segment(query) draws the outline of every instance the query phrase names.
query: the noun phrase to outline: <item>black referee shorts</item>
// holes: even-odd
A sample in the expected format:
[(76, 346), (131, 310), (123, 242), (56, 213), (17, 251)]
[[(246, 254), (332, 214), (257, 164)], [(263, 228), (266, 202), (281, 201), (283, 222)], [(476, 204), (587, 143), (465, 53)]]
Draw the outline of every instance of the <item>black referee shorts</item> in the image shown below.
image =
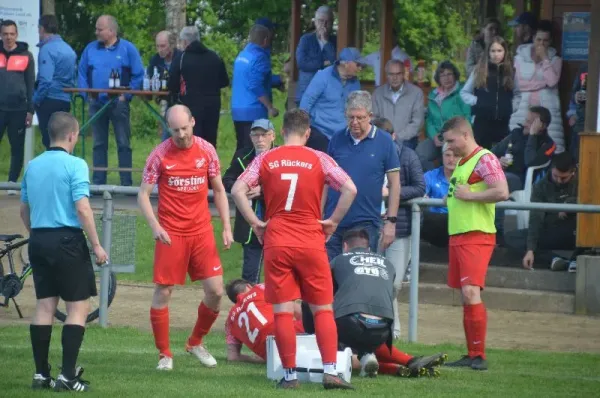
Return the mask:
[(97, 295), (97, 291), (92, 263), (86, 239), (81, 229), (63, 227), (65, 228), (44, 228), (32, 229), (28, 248), (29, 258), (32, 268), (37, 300), (52, 297), (60, 297), (63, 301), (72, 302), (85, 300)]

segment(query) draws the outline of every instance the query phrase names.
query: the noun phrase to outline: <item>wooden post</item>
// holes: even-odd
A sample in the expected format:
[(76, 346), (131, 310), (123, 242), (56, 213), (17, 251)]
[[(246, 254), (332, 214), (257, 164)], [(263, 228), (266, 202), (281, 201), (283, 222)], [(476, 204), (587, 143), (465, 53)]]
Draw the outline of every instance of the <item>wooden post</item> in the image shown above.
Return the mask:
[(384, 84), (386, 77), (385, 68), (386, 64), (391, 58), (392, 51), (396, 43), (393, 43), (394, 4), (393, 0), (382, 0), (380, 21), (381, 25), (380, 30), (380, 73), (381, 79), (380, 84)]
[(542, 20), (542, 19), (547, 20), (552, 20), (553, 16), (554, 0), (541, 0), (541, 3), (539, 19)]
[[(591, 10), (591, 16), (590, 25), (591, 23), (589, 46), (587, 83), (586, 94), (587, 92), (585, 125), (584, 130), (587, 132), (600, 132), (600, 123), (598, 123), (599, 89), (600, 81), (599, 82), (600, 60), (600, 1), (592, 1)], [(600, 156), (599, 152), (596, 156)]]
[(338, 5), (338, 23), (337, 46), (338, 55), (343, 48), (355, 46), (357, 13), (357, 0), (339, 0)]
[[(600, 204), (600, 184), (597, 177), (597, 172), (600, 168), (600, 138), (598, 120), (599, 71), (600, 67), (600, 2), (592, 0), (591, 13), (591, 28), (589, 46), (587, 87), (586, 89), (587, 95), (584, 133), (580, 133), (580, 153), (578, 197), (578, 202), (584, 204)], [(577, 217), (577, 247), (600, 247), (600, 214), (587, 214), (579, 213)]]

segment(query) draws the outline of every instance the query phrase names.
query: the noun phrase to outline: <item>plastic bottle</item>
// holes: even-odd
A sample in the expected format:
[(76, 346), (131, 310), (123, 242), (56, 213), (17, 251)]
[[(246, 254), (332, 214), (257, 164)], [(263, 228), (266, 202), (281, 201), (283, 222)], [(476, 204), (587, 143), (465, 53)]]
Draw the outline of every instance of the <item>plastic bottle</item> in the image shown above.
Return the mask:
[(150, 78), (146, 69), (143, 80), (143, 91), (150, 91), (151, 87)]

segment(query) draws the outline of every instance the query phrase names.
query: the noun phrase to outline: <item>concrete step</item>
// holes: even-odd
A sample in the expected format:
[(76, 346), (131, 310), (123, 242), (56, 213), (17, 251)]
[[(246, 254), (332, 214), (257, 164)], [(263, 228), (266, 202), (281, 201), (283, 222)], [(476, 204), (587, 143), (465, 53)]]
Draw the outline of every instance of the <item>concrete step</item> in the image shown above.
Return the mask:
[[(556, 272), (548, 270), (537, 270), (531, 271), (520, 268), (497, 266), (489, 266), (486, 278), (486, 286), (490, 287), (544, 291), (568, 293), (575, 293), (575, 288), (576, 274), (567, 272)], [(420, 262), (419, 281), (425, 283), (446, 284), (447, 280), (448, 268), (447, 264), (433, 263), (426, 263)]]
[[(574, 313), (575, 305), (575, 298), (574, 294), (534, 290), (512, 289), (506, 288), (488, 287), (482, 292), (482, 296), (487, 308), (514, 311), (530, 312), (563, 313), (570, 314)], [(449, 305), (454, 306), (462, 306), (461, 297), (459, 290), (449, 288), (446, 284), (425, 283), (421, 283), (419, 287), (419, 303), (424, 304)], [(399, 302), (405, 303), (409, 303), (409, 284), (404, 284), (400, 293)]]

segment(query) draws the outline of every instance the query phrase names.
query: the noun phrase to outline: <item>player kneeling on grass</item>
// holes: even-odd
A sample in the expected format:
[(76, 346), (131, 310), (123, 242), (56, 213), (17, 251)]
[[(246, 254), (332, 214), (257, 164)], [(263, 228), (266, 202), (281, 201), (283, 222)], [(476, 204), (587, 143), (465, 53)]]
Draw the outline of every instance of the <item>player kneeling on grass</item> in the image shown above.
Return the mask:
[[(208, 181), (212, 186), (215, 204), (223, 225), (222, 236), (224, 247), (228, 249), (233, 241), (231, 230), (228, 201), (220, 174), (220, 164), (214, 147), (206, 141), (193, 135), (194, 120), (189, 109), (181, 104), (168, 109), (167, 116), (171, 138), (158, 145), (148, 157), (138, 198), (138, 203), (153, 232), (156, 242), (154, 262), (154, 277), (155, 289), (150, 312), (150, 317), (156, 346), (159, 351), (158, 370), (172, 370), (173, 358), (169, 344), (169, 313), (168, 306), (174, 285), (183, 285), (188, 273), (192, 281), (203, 281), (204, 297), (198, 308), (198, 317), (191, 335), (186, 344), (186, 351), (196, 356), (202, 364), (208, 367), (215, 367), (217, 362), (202, 344), (202, 339), (209, 331), (219, 314), (221, 298), (223, 294), (222, 266), (215, 242), (208, 203)], [(155, 215), (150, 200), (150, 193), (158, 183), (158, 220)]]
[[(308, 113), (299, 109), (294, 109), (285, 113), (283, 124), (284, 145), (257, 156), (232, 187), (232, 194), (238, 209), (251, 226), (260, 240), (264, 238), (265, 300), (273, 305), (276, 343), (284, 369), (284, 378), (279, 382), (278, 387), (287, 389), (299, 387), (296, 370), (296, 339), (294, 327), (294, 301), (300, 298), (309, 303), (315, 316), (315, 323), (318, 327), (317, 342), (324, 366), (323, 386), (327, 389), (352, 389), (351, 385), (338, 376), (336, 369), (337, 351), (337, 332), (332, 309), (333, 296), (331, 276), (325, 245), (326, 235), (331, 235), (350, 207), (356, 195), (356, 187), (350, 178), (331, 157), (321, 152), (304, 147), (310, 135), (310, 122)], [(321, 201), (325, 183), (342, 193), (336, 207), (329, 220), (321, 220)], [(260, 221), (252, 209), (247, 198), (248, 191), (260, 185), (263, 191), (266, 208), (266, 222)]]
[[(332, 260), (331, 265), (335, 295), (333, 304), (340, 345), (349, 347), (357, 354), (360, 361), (361, 376), (374, 377), (378, 372), (405, 377), (417, 377), (427, 375), (437, 375), (437, 367), (444, 363), (447, 358), (445, 354), (441, 353), (425, 357), (414, 357), (400, 351), (392, 346), (393, 303), (395, 299), (394, 290), (395, 267), (383, 256), (369, 251), (369, 235), (365, 229), (351, 229), (346, 232), (342, 239), (343, 253)], [(304, 317), (304, 327), (310, 334), (315, 330), (310, 317)]]

